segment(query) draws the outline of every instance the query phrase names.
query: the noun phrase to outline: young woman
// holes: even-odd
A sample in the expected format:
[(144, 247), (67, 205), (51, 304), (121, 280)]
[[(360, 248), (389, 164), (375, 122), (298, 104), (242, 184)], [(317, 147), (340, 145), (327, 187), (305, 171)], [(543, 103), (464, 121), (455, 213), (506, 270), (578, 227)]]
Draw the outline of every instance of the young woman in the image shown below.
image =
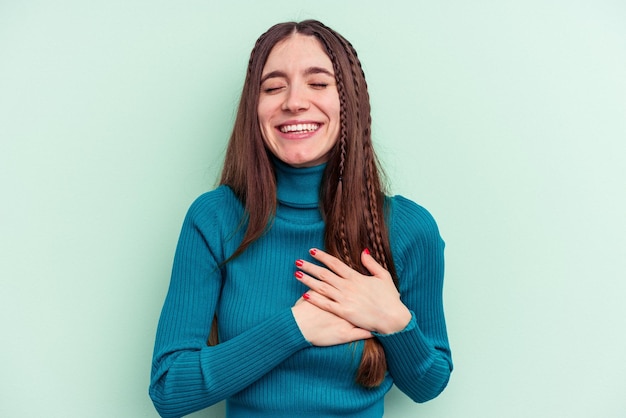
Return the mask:
[(199, 197), (190, 208), (183, 225), (175, 257), (170, 286), (159, 323), (154, 352), (150, 396), (162, 417), (179, 417), (227, 399), (227, 417), (382, 417), (384, 394), (395, 384), (417, 403), (435, 398), (446, 387), (452, 368), (442, 302), (444, 244), (432, 216), (420, 206), (401, 196), (387, 197), (383, 191), (371, 139), (369, 98), (364, 75), (353, 47), (342, 36), (316, 20), (275, 25), (259, 38), (252, 52), (235, 123), (218, 188)]

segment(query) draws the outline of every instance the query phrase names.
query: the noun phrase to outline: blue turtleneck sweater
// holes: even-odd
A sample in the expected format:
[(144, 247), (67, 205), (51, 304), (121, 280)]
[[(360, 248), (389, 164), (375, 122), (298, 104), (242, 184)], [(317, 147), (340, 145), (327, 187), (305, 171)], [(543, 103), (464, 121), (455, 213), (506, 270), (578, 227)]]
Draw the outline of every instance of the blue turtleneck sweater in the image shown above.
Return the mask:
[[(417, 403), (436, 397), (446, 386), (452, 367), (442, 305), (443, 263), (443, 243), (434, 220), (426, 210), (401, 196), (388, 198), (390, 239), (402, 300), (412, 313), (412, 319), (403, 331), (388, 335), (376, 335), (385, 349), (389, 372), (381, 386), (369, 390), (355, 383), (355, 374), (360, 362), (363, 342), (326, 347), (314, 347), (302, 336), (290, 309), (306, 290), (294, 276), (296, 259), (308, 259), (308, 248), (323, 248), (324, 223), (318, 208), (320, 183), (325, 166), (299, 169), (276, 162), (278, 204), (275, 218), (268, 232), (236, 259), (222, 264), (236, 249), (243, 236), (241, 222), (244, 212), (241, 204), (228, 187), (222, 186), (201, 196), (192, 204), (184, 221), (175, 256), (170, 285), (159, 323), (154, 351), (150, 395), (162, 417), (179, 417), (227, 399), (227, 416), (231, 418), (269, 417), (338, 417), (381, 418), (384, 395), (394, 383)], [(215, 312), (219, 321), (220, 344), (207, 347), (207, 338)]]

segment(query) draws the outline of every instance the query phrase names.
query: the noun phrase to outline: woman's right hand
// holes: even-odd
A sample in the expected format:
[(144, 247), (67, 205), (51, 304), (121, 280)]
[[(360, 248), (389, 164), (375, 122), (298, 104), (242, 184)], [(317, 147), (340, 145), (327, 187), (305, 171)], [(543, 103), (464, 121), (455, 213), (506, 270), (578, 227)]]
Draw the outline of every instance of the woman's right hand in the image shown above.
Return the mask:
[(305, 339), (315, 346), (331, 346), (366, 339), (373, 338), (372, 332), (359, 328), (347, 321), (329, 312), (323, 310), (310, 303), (308, 303), (301, 297), (292, 308), (293, 315)]

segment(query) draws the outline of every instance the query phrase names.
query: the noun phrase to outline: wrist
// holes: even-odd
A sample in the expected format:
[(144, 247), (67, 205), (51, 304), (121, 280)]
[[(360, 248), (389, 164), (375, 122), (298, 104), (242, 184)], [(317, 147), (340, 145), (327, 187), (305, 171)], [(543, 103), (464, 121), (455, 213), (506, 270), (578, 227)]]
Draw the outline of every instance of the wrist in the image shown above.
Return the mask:
[(403, 331), (411, 321), (412, 315), (409, 309), (403, 304), (401, 307), (389, 315), (387, 320), (383, 326), (377, 333), (384, 335), (391, 334)]

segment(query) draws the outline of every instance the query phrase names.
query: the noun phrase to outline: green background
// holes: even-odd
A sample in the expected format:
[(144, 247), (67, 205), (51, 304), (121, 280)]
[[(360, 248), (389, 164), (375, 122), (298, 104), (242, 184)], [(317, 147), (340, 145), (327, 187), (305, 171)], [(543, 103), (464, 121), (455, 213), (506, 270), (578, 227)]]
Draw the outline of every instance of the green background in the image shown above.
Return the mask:
[[(626, 294), (626, 3), (620, 0), (432, 1), (297, 1), (0, 0), (0, 317), (1, 341), (0, 417), (156, 417), (147, 393), (152, 347), (157, 320), (167, 288), (174, 249), (183, 216), (192, 199), (215, 185), (251, 48), (258, 35), (275, 22), (318, 17), (352, 41), (362, 59), (372, 98), (375, 142), (394, 192), (404, 194), (428, 208), (435, 215), (447, 244), (446, 310), (456, 369), (447, 390), (433, 402), (417, 406), (395, 389), (386, 400), (386, 417), (498, 418), (507, 417), (626, 417), (626, 310), (623, 300)], [(192, 416), (223, 417), (222, 404)]]

